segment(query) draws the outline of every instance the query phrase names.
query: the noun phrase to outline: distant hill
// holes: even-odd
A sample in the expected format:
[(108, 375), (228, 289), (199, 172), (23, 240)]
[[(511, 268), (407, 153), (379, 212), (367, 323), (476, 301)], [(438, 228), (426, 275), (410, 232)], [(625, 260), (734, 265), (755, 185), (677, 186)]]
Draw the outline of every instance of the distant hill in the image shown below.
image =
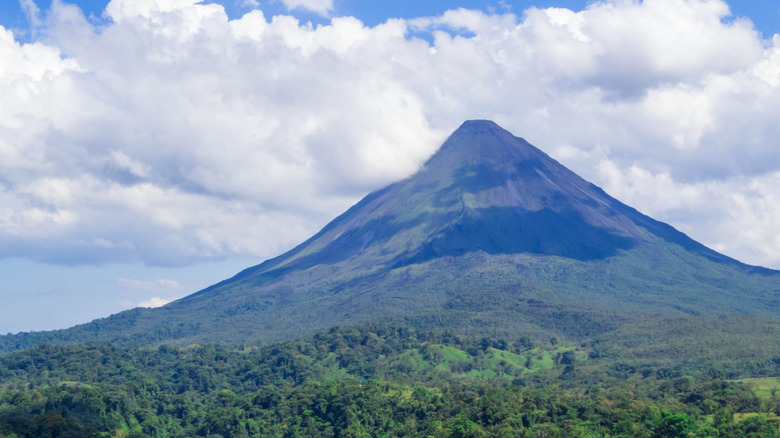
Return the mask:
[(106, 340), (120, 344), (198, 343), (203, 342), (264, 343), (290, 339), (336, 326), (376, 321), (403, 321), (421, 329), (444, 328), (470, 334), (560, 336), (583, 339), (620, 329), (641, 319), (728, 315), (780, 316), (780, 271), (746, 265), (703, 246), (672, 227), (646, 216), (606, 194), (533, 146), (489, 121), (468, 121), (456, 130), (419, 172), (409, 178), (372, 193), (295, 249), (248, 269), (227, 280), (158, 309), (134, 309), (65, 330), (0, 336), (0, 351), (11, 351), (44, 342), (69, 343)]

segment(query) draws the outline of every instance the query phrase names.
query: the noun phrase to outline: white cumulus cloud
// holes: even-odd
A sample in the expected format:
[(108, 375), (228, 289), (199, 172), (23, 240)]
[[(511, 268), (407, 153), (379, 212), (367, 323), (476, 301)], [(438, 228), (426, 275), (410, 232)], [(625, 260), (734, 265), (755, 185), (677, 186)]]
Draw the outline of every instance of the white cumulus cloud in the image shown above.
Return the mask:
[(137, 307), (154, 308), (161, 307), (172, 301), (157, 297), (153, 297), (149, 299), (141, 302), (139, 302)]
[[(438, 16), (411, 20), (394, 19), (370, 28), (353, 17), (334, 18), (322, 27), (300, 22), (290, 15), (268, 16), (258, 9), (231, 21), (221, 6), (192, 0), (114, 0), (106, 7), (107, 22), (96, 28), (77, 7), (54, 1), (42, 25), (40, 41), (19, 43), (10, 31), (0, 28), (0, 228), (0, 257), (22, 257), (67, 265), (122, 261), (167, 266), (238, 256), (271, 257), (301, 241), (368, 192), (413, 173), (463, 119), (490, 118), (533, 143), (618, 198), (689, 233), (694, 238), (747, 262), (780, 268), (778, 186), (780, 124), (780, 37), (763, 41), (748, 20), (732, 20), (727, 3), (719, 0), (596, 1), (582, 11), (534, 8), (514, 14), (455, 9)], [(285, 5), (328, 15), (333, 1), (289, 1)], [(413, 36), (428, 33), (432, 42)]]

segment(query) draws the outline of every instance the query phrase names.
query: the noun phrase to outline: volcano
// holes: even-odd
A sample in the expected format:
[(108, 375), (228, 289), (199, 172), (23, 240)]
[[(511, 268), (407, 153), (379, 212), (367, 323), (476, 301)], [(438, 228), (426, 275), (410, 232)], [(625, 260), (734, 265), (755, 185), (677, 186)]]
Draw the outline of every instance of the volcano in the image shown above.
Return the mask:
[(421, 327), (494, 334), (541, 332), (583, 337), (612, 329), (620, 321), (639, 315), (780, 315), (780, 271), (746, 265), (710, 249), (668, 225), (655, 220), (614, 199), (533, 146), (490, 121), (465, 121), (415, 175), (371, 194), (291, 251), (240, 272), (236, 276), (158, 309), (135, 309), (62, 331), (5, 336), (0, 343), (5, 350), (20, 348), (39, 341), (70, 342), (96, 340), (123, 343), (268, 342), (294, 338), (338, 325), (400, 320)]

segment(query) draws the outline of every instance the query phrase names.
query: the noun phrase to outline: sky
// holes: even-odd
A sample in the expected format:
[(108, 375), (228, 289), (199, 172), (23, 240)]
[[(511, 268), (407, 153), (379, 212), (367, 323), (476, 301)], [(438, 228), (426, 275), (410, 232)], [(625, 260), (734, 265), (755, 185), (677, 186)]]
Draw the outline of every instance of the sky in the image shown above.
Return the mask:
[(780, 2), (703, 0), (489, 1), (221, 0), (3, 0), (0, 4), (0, 276), (0, 333), (62, 328), (138, 306), (155, 307), (197, 291), (296, 246), (371, 191), (413, 174), (464, 119), (492, 119), (620, 200), (675, 227), (708, 246), (749, 264), (780, 268)]

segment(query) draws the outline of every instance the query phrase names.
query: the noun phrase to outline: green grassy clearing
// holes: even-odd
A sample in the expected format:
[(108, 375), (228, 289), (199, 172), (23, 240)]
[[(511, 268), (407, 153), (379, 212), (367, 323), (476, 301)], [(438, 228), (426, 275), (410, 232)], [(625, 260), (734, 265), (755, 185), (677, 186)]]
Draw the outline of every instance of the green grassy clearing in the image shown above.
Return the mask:
[(750, 385), (756, 395), (760, 398), (772, 398), (773, 392), (780, 393), (780, 377), (767, 377), (765, 378), (755, 378), (739, 380)]

